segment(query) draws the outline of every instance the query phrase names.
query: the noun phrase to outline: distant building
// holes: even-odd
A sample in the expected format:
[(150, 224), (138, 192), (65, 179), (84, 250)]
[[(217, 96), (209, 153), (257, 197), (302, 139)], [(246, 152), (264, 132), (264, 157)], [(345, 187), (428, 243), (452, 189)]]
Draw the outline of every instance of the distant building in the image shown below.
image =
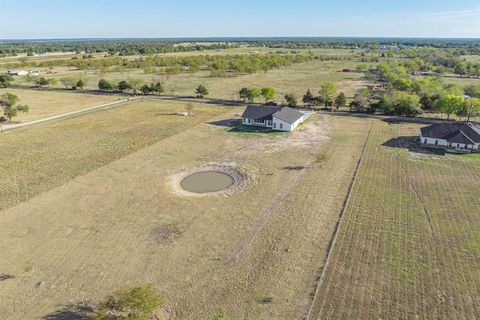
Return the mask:
[(245, 125), (268, 127), (278, 131), (293, 131), (300, 124), (308, 118), (310, 114), (304, 113), (289, 107), (273, 106), (248, 106), (245, 110), (242, 116), (242, 123)]
[(9, 70), (8, 73), (11, 76), (19, 76), (28, 75), (29, 73), (28, 71), (24, 70)]
[(27, 75), (34, 76), (39, 76), (39, 71), (27, 70), (9, 70), (8, 73), (11, 76), (23, 76)]
[(420, 144), (426, 147), (437, 148), (443, 149), (448, 152), (463, 153), (480, 152), (480, 129), (471, 123), (461, 123), (440, 123), (431, 125), (420, 130)]

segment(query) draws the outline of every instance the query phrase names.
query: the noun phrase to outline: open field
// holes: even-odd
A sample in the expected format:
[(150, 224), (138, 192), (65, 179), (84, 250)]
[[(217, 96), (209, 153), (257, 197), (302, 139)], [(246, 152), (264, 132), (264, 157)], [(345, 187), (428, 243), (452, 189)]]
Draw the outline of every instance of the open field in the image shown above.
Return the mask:
[[(128, 70), (124, 72), (113, 72), (103, 73), (98, 70), (91, 70), (83, 71), (64, 68), (54, 68), (46, 77), (62, 78), (68, 76), (82, 77), (88, 80), (88, 88), (97, 89), (98, 82), (102, 77), (117, 83), (122, 80), (129, 79), (140, 79), (147, 83), (161, 81), (165, 84), (167, 94), (192, 96), (197, 86), (202, 83), (209, 89), (210, 97), (225, 99), (238, 98), (238, 91), (243, 87), (261, 87), (272, 86), (277, 92), (275, 100), (282, 102), (284, 93), (294, 93), (300, 99), (309, 87), (313, 92), (317, 92), (321, 84), (327, 82), (334, 82), (339, 89), (351, 97), (355, 91), (372, 83), (363, 78), (363, 73), (347, 73), (341, 72), (342, 68), (357, 65), (357, 63), (333, 61), (321, 61), (315, 60), (305, 63), (300, 63), (270, 71), (232, 77), (211, 77), (209, 71), (203, 71), (191, 74), (185, 73), (174, 75), (164, 75), (146, 74), (140, 69)], [(14, 83), (27, 84), (22, 77), (17, 77)], [(61, 87), (60, 83), (56, 86)]]
[[(440, 78), (446, 83), (449, 84), (456, 84), (463, 87), (468, 85), (475, 84), (480, 84), (480, 80), (479, 78), (471, 77), (461, 77), (453, 75), (449, 76), (444, 76)], [(418, 79), (425, 78), (425, 76), (416, 76), (413, 78)]]
[(444, 83), (449, 83), (456, 84), (461, 86), (465, 86), (475, 84), (480, 84), (480, 79), (478, 78), (470, 78), (450, 77), (442, 77), (442, 79), (446, 82)]
[(28, 113), (19, 113), (17, 117), (13, 118), (11, 122), (24, 122), (36, 120), (60, 114), (92, 107), (123, 99), (123, 97), (116, 95), (87, 94), (76, 92), (59, 92), (35, 90), (28, 90), (8, 88), (9, 89), (0, 89), (0, 95), (7, 92), (17, 95), (20, 100), (19, 104), (27, 104), (30, 109)]
[[(363, 73), (340, 71), (344, 68), (375, 67), (378, 63), (358, 62), (362, 49), (292, 49), (243, 46), (231, 49), (169, 53), (164, 56), (267, 54), (303, 54), (349, 56), (351, 61), (310, 61), (264, 72), (212, 78), (210, 71), (165, 75), (163, 66), (154, 71), (121, 67), (84, 71), (66, 67), (37, 68), (45, 78), (82, 77), (87, 83), (87, 89), (96, 89), (101, 78), (116, 82), (138, 78), (147, 83), (162, 81), (166, 89), (164, 100), (147, 98), (111, 109), (0, 133), (0, 319), (65, 319), (65, 315), (78, 319), (85, 315), (79, 306), (94, 305), (118, 288), (152, 283), (166, 300), (165, 319), (210, 319), (217, 311), (223, 311), (232, 319), (473, 319), (480, 318), (480, 199), (480, 155), (437, 155), (410, 152), (404, 145), (406, 138), (412, 141), (422, 126), (411, 120), (388, 124), (389, 116), (378, 115), (318, 112), (291, 134), (236, 126), (243, 108), (207, 104), (209, 100), (190, 99), (199, 83), (208, 87), (210, 98), (239, 100), (238, 91), (243, 87), (274, 87), (278, 103), (286, 93), (294, 93), (300, 101), (307, 88), (316, 96), (321, 83), (332, 82), (351, 99), (357, 90), (382, 83), (366, 79)], [(0, 89), (0, 93), (15, 93), (31, 112), (17, 116), (13, 121), (25, 122), (113, 102), (125, 97), (121, 93), (91, 94), (77, 91), (18, 89)], [(200, 169), (221, 167), (238, 168), (243, 179), (237, 190), (201, 197), (178, 189), (181, 178)], [(449, 72), (443, 81), (463, 85), (480, 83), (477, 78), (456, 78)], [(45, 61), (83, 56), (61, 53), (27, 59)], [(0, 73), (7, 70), (5, 65), (22, 57), (0, 58)], [(15, 77), (14, 84), (31, 85), (25, 77)], [(446, 114), (424, 113), (423, 118), (445, 118)], [(194, 115), (180, 116), (179, 111), (191, 111)], [(469, 55), (468, 61), (477, 61), (477, 56)], [(103, 59), (103, 53), (96, 53), (95, 59)], [(129, 61), (143, 56), (126, 56)], [(396, 61), (413, 61), (411, 57)]]
[[(16, 153), (28, 157), (19, 168), (29, 173), (47, 163), (37, 149), (41, 145), (50, 145), (61, 138), (70, 142), (57, 146), (57, 153), (47, 149), (43, 157), (49, 159), (53, 170), (44, 170), (35, 178), (16, 175), (18, 183), (6, 186), (27, 194), (26, 182), (46, 179), (53, 172), (61, 172), (56, 188), (33, 197), (18, 198), (19, 205), (0, 212), (0, 272), (14, 277), (3, 281), (0, 287), (0, 317), (9, 319), (54, 316), (71, 312), (70, 306), (83, 301), (95, 302), (114, 290), (129, 284), (154, 283), (167, 300), (166, 311), (171, 319), (207, 319), (222, 309), (234, 319), (300, 319), (308, 308), (318, 273), (371, 124), (370, 120), (316, 116), (297, 132), (290, 134), (253, 134), (232, 132), (225, 122), (241, 110), (234, 109), (205, 123), (193, 127), (179, 124), (189, 119), (162, 115), (163, 111), (150, 104), (144, 107), (131, 105), (82, 117), (10, 134), (0, 150), (14, 162), (23, 160), (3, 150), (13, 142), (35, 140)], [(174, 195), (166, 182), (169, 175), (180, 170), (211, 163), (236, 163), (248, 172), (249, 182), (247, 188), (227, 196), (192, 198)], [(156, 130), (177, 132), (148, 147), (108, 164), (112, 156), (102, 162), (106, 165), (96, 170), (89, 160), (97, 164), (105, 151), (141, 145)], [(143, 120), (133, 119), (132, 123), (142, 123), (142, 127), (124, 128), (115, 117), (118, 112), (134, 117), (141, 113)], [(214, 117), (215, 113), (202, 106), (194, 108), (198, 114), (191, 119)], [(74, 148), (90, 155), (79, 160)], [(63, 172), (79, 172), (69, 180)], [(56, 184), (51, 182), (45, 192)], [(69, 131), (78, 136), (75, 141)]]
[[(331, 256), (330, 262), (320, 287), (312, 318), (361, 319), (475, 319), (480, 317), (480, 272), (478, 267), (480, 248), (480, 213), (479, 209), (480, 163), (478, 157), (464, 156), (439, 156), (412, 154), (404, 149), (383, 147), (385, 142), (398, 137), (416, 135), (420, 126), (412, 124), (399, 124), (391, 125), (381, 122), (376, 122), (371, 134), (360, 171)], [(388, 145), (398, 145), (398, 140), (393, 140)]]
[[(77, 177), (177, 133), (227, 110), (223, 107), (194, 104), (194, 116), (185, 117), (170, 115), (174, 112), (185, 111), (187, 104), (177, 102), (145, 101), (94, 113), (70, 119), (32, 127), (18, 129), (1, 135), (0, 148), (0, 176), (0, 210), (4, 209), (33, 197), (38, 194), (59, 186)], [(47, 96), (50, 92), (38, 92)]]
[[(186, 56), (209, 55), (226, 55), (249, 54), (272, 54), (280, 51), (283, 54), (297, 54), (295, 53), (306, 54), (311, 53), (315, 55), (337, 55), (341, 56), (350, 55), (353, 53), (359, 54), (365, 51), (360, 49), (329, 49), (323, 48), (301, 49), (274, 48), (241, 46), (242, 47), (216, 50), (194, 51), (163, 53), (156, 55), (163, 56), (174, 56), (179, 57)], [(25, 54), (20, 54), (17, 56), (12, 56), (0, 57), (0, 67), (5, 64), (18, 63), (24, 60), (29, 61), (41, 62), (53, 60), (63, 60), (70, 59), (74, 57), (81, 59), (84, 53), (76, 54), (73, 52), (52, 52), (47, 55), (31, 56), (29, 57)], [(91, 53), (95, 59), (102, 59), (106, 53)], [(131, 60), (143, 57), (140, 55), (132, 55), (126, 56), (124, 58)]]
[[(25, 53), (18, 54), (17, 56), (8, 56), (0, 58), (0, 65), (14, 63), (18, 63), (24, 60), (29, 61), (42, 62), (52, 60), (56, 60), (71, 59), (72, 57), (79, 56), (81, 57), (83, 55), (76, 55), (75, 52), (52, 52), (47, 55), (43, 55), (29, 56)], [(95, 54), (96, 57), (100, 55)]]

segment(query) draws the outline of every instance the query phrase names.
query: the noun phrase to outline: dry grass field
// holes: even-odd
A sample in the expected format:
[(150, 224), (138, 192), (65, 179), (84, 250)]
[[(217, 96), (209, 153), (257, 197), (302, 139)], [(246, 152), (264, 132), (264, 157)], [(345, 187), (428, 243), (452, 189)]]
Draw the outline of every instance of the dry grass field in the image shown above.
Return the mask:
[(117, 101), (124, 98), (120, 96), (110, 95), (105, 95), (87, 94), (75, 92), (61, 92), (34, 90), (28, 90), (8, 88), (9, 89), (0, 89), (0, 95), (6, 92), (14, 94), (19, 98), (19, 103), (28, 105), (30, 109), (28, 113), (19, 113), (17, 117), (13, 118), (11, 122), (26, 122), (45, 118), (56, 115), (93, 107), (111, 102)]
[[(296, 133), (264, 134), (239, 133), (224, 124), (241, 110), (212, 109), (205, 106), (195, 106), (196, 116), (184, 118), (164, 115), (176, 108), (152, 104), (132, 105), (37, 127), (27, 128), (7, 134), (0, 149), (9, 164), (2, 167), (2, 175), (9, 177), (2, 187), (3, 191), (14, 190), (9, 208), (0, 212), (0, 271), (4, 276), (0, 289), (0, 318), (13, 319), (47, 318), (56, 319), (65, 314), (75, 315), (75, 305), (82, 302), (94, 303), (119, 287), (152, 282), (167, 300), (166, 312), (170, 319), (209, 319), (216, 311), (223, 310), (233, 319), (301, 319), (310, 305), (312, 292), (340, 211), (370, 127), (370, 120), (316, 116)], [(248, 173), (249, 182), (246, 188), (228, 196), (193, 198), (175, 195), (166, 182), (173, 172), (211, 163), (236, 163)], [(16, 157), (4, 148), (16, 148)], [(192, 127), (192, 121), (203, 123)]]
[(397, 137), (417, 135), (419, 125), (403, 124), (389, 125), (383, 122), (376, 122), (371, 134), (351, 199), (332, 252), (330, 263), (320, 287), (312, 319), (480, 319), (480, 272), (478, 267), (480, 259), (480, 212), (479, 208), (480, 162), (478, 157), (462, 156), (441, 156), (413, 154), (403, 149), (382, 146), (385, 142)]
[[(479, 252), (480, 218), (478, 214), (479, 158), (474, 156), (446, 156), (412, 153), (403, 148), (401, 137), (414, 137), (421, 126), (411, 123), (389, 124), (383, 121), (339, 116), (316, 115), (295, 133), (259, 133), (237, 132), (228, 125), (243, 109), (193, 104), (194, 116), (182, 117), (171, 114), (188, 108), (185, 103), (165, 101), (146, 101), (48, 124), (12, 131), (3, 135), (0, 144), (1, 165), (0, 198), (0, 319), (62, 319), (64, 315), (83, 316), (81, 305), (94, 304), (116, 289), (130, 285), (153, 283), (166, 299), (165, 315), (169, 319), (210, 319), (217, 311), (223, 311), (233, 319), (303, 319), (311, 309), (310, 319), (402, 319), (421, 318), (472, 319), (480, 317), (478, 309), (480, 293)], [(224, 196), (190, 197), (175, 194), (168, 183), (170, 175), (210, 163), (233, 164), (244, 169), (249, 179), (245, 189)], [(325, 259), (353, 177), (362, 154), (357, 176), (322, 278)]]
[[(130, 70), (123, 72), (113, 72), (103, 73), (98, 70), (79, 71), (66, 68), (56, 68), (45, 77), (61, 78), (68, 76), (82, 77), (88, 80), (88, 89), (97, 89), (98, 81), (103, 78), (116, 82), (127, 79), (140, 79), (147, 83), (162, 81), (165, 85), (167, 94), (192, 96), (197, 86), (202, 83), (209, 89), (210, 97), (224, 99), (239, 99), (238, 92), (242, 87), (273, 87), (277, 93), (275, 100), (282, 102), (284, 93), (294, 93), (300, 101), (305, 91), (310, 88), (316, 94), (323, 82), (335, 82), (339, 91), (344, 91), (348, 97), (352, 97), (355, 91), (370, 84), (361, 73), (341, 73), (342, 67), (348, 66), (349, 62), (327, 61), (312, 61), (305, 63), (300, 63), (270, 71), (232, 77), (211, 77), (209, 71), (203, 71), (191, 74), (185, 73), (174, 75), (165, 75), (145, 74), (142, 69)], [(28, 84), (19, 76), (14, 83)], [(61, 87), (60, 82), (56, 87)]]
[[(186, 110), (187, 104), (178, 102), (146, 101), (135, 103), (74, 118), (27, 128), (18, 129), (2, 134), (0, 142), (0, 176), (0, 210), (24, 201), (38, 194), (64, 184), (70, 180), (159, 141), (226, 111), (223, 107), (194, 104), (194, 116), (185, 117), (170, 115), (175, 112)], [(38, 92), (48, 96), (49, 92)]]
[[(340, 71), (345, 67), (354, 69), (358, 64), (367, 67), (373, 67), (376, 63), (363, 63), (352, 61), (323, 61), (315, 60), (305, 63), (295, 64), (265, 73), (249, 74), (232, 77), (212, 77), (210, 71), (202, 71), (194, 73), (184, 73), (173, 75), (144, 73), (143, 69), (127, 69), (123, 72), (107, 72), (100, 70), (78, 70), (66, 67), (37, 68), (43, 77), (59, 79), (72, 76), (86, 79), (88, 89), (97, 89), (99, 80), (104, 78), (114, 82), (130, 79), (139, 79), (147, 83), (159, 81), (164, 82), (168, 94), (193, 96), (196, 87), (200, 84), (207, 86), (210, 93), (210, 97), (224, 99), (238, 99), (238, 91), (244, 86), (257, 87), (273, 87), (277, 92), (276, 100), (282, 102), (284, 93), (295, 93), (300, 100), (306, 90), (310, 88), (314, 92), (318, 91), (321, 84), (327, 82), (334, 82), (340, 91), (344, 91), (349, 97), (353, 96), (354, 92), (370, 83), (364, 79), (362, 73), (344, 73)], [(164, 54), (169, 56), (232, 55), (251, 54), (255, 52), (259, 54), (275, 53), (276, 52), (289, 53), (293, 50), (248, 47), (243, 47), (214, 51), (200, 52), (196, 51)], [(361, 50), (325, 49), (319, 49), (305, 50), (294, 50), (303, 54), (311, 53), (317, 56), (326, 55), (346, 56), (361, 52)], [(15, 77), (15, 84), (31, 85), (25, 77)], [(1, 64), (2, 59), (0, 59), (0, 71), (8, 71)], [(130, 56), (125, 59), (132, 59), (139, 58), (139, 56)], [(54, 86), (62, 88), (62, 84), (59, 82)], [(95, 59), (103, 59), (100, 55)]]

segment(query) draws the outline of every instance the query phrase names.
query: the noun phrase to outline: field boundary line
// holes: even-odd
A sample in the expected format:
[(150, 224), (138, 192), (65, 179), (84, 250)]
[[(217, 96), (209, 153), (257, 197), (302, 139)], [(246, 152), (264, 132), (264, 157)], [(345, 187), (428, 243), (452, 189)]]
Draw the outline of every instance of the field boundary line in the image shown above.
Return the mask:
[(287, 198), (294, 192), (296, 187), (300, 182), (307, 172), (311, 163), (310, 162), (304, 165), (305, 169), (300, 171), (293, 179), (289, 187), (276, 197), (262, 210), (260, 215), (250, 227), (243, 238), (238, 242), (235, 245), (225, 257), (225, 262), (229, 265), (235, 264), (243, 255), (249, 246), (270, 220), (276, 212), (284, 203)]
[(0, 125), (0, 132), (12, 130), (23, 127), (50, 122), (52, 121), (69, 118), (84, 114), (106, 109), (113, 108), (113, 107), (138, 101), (137, 97), (130, 99), (126, 99), (112, 102), (83, 109), (69, 112), (45, 118), (17, 124)]
[(368, 133), (359, 159), (356, 166), (355, 171), (349, 186), (347, 195), (343, 203), (341, 211), (331, 239), (328, 245), (327, 249), (327, 253), (324, 258), (323, 262), (323, 267), (319, 277), (317, 279), (314, 292), (308, 312), (305, 316), (303, 320), (311, 320), (311, 318), (319, 292), (319, 290), (329, 265), (331, 255), (338, 236), (338, 232), (342, 223), (344, 219), (345, 213), (347, 209), (350, 202), (352, 191), (358, 176), (359, 170), (363, 161), (367, 146), (375, 121), (373, 119)]

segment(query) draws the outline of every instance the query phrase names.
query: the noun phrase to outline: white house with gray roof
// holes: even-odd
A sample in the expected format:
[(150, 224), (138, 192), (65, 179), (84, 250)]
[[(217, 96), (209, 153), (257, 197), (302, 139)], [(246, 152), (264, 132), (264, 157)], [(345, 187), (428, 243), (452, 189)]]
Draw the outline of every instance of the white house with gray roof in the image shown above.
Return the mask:
[(273, 106), (248, 106), (245, 110), (242, 116), (242, 124), (256, 126), (267, 127), (277, 131), (285, 131), (289, 132), (294, 131), (296, 127), (307, 119), (310, 115), (310, 113), (305, 113), (289, 107)]
[(420, 142), (424, 147), (441, 148), (448, 152), (463, 153), (480, 152), (480, 129), (471, 123), (462, 123), (459, 122), (455, 123), (438, 123), (420, 129)]

